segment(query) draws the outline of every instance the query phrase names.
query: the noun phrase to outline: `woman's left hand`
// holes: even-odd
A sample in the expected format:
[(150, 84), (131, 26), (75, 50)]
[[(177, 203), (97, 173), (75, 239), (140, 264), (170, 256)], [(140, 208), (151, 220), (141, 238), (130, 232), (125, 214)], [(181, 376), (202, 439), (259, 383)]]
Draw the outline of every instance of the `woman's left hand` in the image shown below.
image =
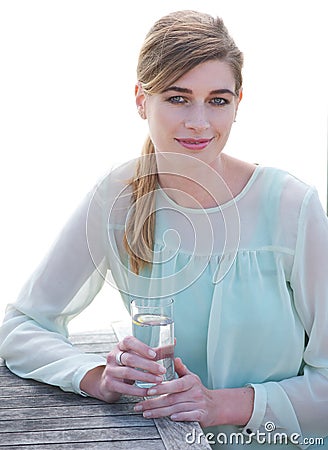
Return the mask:
[(175, 358), (175, 370), (179, 377), (171, 381), (160, 384), (148, 390), (147, 396), (159, 396), (153, 398), (147, 399), (137, 404), (135, 408), (137, 412), (143, 412), (144, 417), (149, 418), (156, 418), (168, 416), (174, 421), (196, 421), (200, 423), (202, 427), (213, 425), (217, 416), (217, 405), (214, 398), (214, 392), (204, 387), (198, 376), (189, 371), (179, 358)]

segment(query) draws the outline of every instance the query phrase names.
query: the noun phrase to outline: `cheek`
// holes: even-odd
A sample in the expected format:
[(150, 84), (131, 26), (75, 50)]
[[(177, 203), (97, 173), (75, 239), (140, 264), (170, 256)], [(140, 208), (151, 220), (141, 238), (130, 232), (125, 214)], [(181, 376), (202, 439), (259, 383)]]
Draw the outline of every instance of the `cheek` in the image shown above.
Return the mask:
[(147, 117), (151, 124), (151, 126), (155, 126), (156, 123), (164, 125), (169, 128), (171, 127), (181, 119), (181, 112), (179, 108), (173, 107), (165, 103), (156, 102), (152, 102), (147, 104), (147, 108), (146, 109), (147, 113)]
[(147, 116), (148, 122), (149, 135), (152, 139), (154, 143), (158, 141), (166, 141), (172, 138), (172, 136), (175, 136), (175, 131), (178, 125), (178, 121), (176, 115), (172, 113), (173, 114), (161, 114), (158, 112), (155, 113), (157, 114), (151, 113)]
[(214, 119), (212, 123), (213, 123), (215, 128), (221, 132), (221, 134), (224, 134), (229, 133), (235, 118), (235, 112), (232, 110), (228, 110), (230, 111), (223, 112)]
[(168, 134), (165, 125), (163, 122), (159, 122), (156, 120), (149, 119), (148, 122), (149, 135), (155, 147), (160, 150), (164, 145), (168, 138)]

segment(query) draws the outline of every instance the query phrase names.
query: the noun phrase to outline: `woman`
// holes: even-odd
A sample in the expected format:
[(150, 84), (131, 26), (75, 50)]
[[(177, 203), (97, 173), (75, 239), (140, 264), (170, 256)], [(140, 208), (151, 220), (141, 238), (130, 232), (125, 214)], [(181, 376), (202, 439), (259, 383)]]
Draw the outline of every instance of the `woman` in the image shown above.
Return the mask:
[[(308, 437), (328, 436), (328, 347), (327, 343), (328, 287), (324, 270), (328, 262), (328, 223), (315, 190), (285, 172), (237, 160), (223, 152), (242, 97), (242, 56), (221, 20), (197, 12), (183, 11), (162, 17), (147, 35), (139, 57), (136, 102), (140, 116), (149, 123), (149, 135), (141, 157), (107, 175), (86, 198), (62, 232), (56, 244), (24, 288), (15, 304), (8, 307), (1, 333), (1, 354), (10, 369), (19, 375), (59, 386), (63, 389), (113, 402), (123, 394), (154, 397), (139, 402), (135, 408), (147, 417), (169, 416), (176, 421), (199, 421), (204, 428), (213, 431), (213, 439), (242, 432), (254, 448), (261, 444), (258, 433), (265, 433), (265, 443), (279, 435), (288, 437), (290, 446), (305, 444)], [(176, 362), (177, 379), (161, 384), (163, 372), (152, 349), (130, 336), (121, 341), (105, 360), (99, 356), (82, 354), (69, 344), (66, 324), (89, 304), (101, 288), (105, 280), (117, 286), (127, 307), (132, 296), (175, 296)], [(133, 385), (135, 379), (157, 383), (150, 391)], [(35, 345), (44, 350), (35, 354)]]

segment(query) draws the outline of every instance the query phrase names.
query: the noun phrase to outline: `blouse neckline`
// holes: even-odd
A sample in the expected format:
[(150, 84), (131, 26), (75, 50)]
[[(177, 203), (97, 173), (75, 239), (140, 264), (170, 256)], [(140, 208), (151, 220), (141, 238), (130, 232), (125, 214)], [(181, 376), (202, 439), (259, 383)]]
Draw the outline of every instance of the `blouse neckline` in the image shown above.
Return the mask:
[(211, 213), (216, 213), (221, 210), (231, 206), (237, 202), (246, 195), (254, 183), (263, 168), (262, 166), (257, 165), (245, 186), (237, 195), (230, 200), (220, 205), (214, 207), (206, 208), (191, 208), (182, 206), (177, 203), (171, 198), (166, 194), (159, 184), (158, 184), (157, 188), (157, 192), (162, 195), (166, 201), (173, 205), (175, 209), (185, 212), (196, 214), (203, 214), (204, 212)]

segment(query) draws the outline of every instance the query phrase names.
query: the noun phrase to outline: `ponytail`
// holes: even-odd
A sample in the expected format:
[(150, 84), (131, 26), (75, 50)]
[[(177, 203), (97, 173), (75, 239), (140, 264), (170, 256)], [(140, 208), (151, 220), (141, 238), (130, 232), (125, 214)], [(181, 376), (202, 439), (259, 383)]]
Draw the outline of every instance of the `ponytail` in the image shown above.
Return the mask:
[(155, 224), (155, 192), (158, 180), (156, 159), (154, 146), (149, 136), (143, 145), (142, 155), (137, 164), (134, 177), (130, 182), (132, 189), (132, 207), (127, 222), (123, 240), (124, 246), (130, 258), (130, 264), (132, 271), (138, 275), (141, 268), (151, 265), (153, 257), (154, 236)]

